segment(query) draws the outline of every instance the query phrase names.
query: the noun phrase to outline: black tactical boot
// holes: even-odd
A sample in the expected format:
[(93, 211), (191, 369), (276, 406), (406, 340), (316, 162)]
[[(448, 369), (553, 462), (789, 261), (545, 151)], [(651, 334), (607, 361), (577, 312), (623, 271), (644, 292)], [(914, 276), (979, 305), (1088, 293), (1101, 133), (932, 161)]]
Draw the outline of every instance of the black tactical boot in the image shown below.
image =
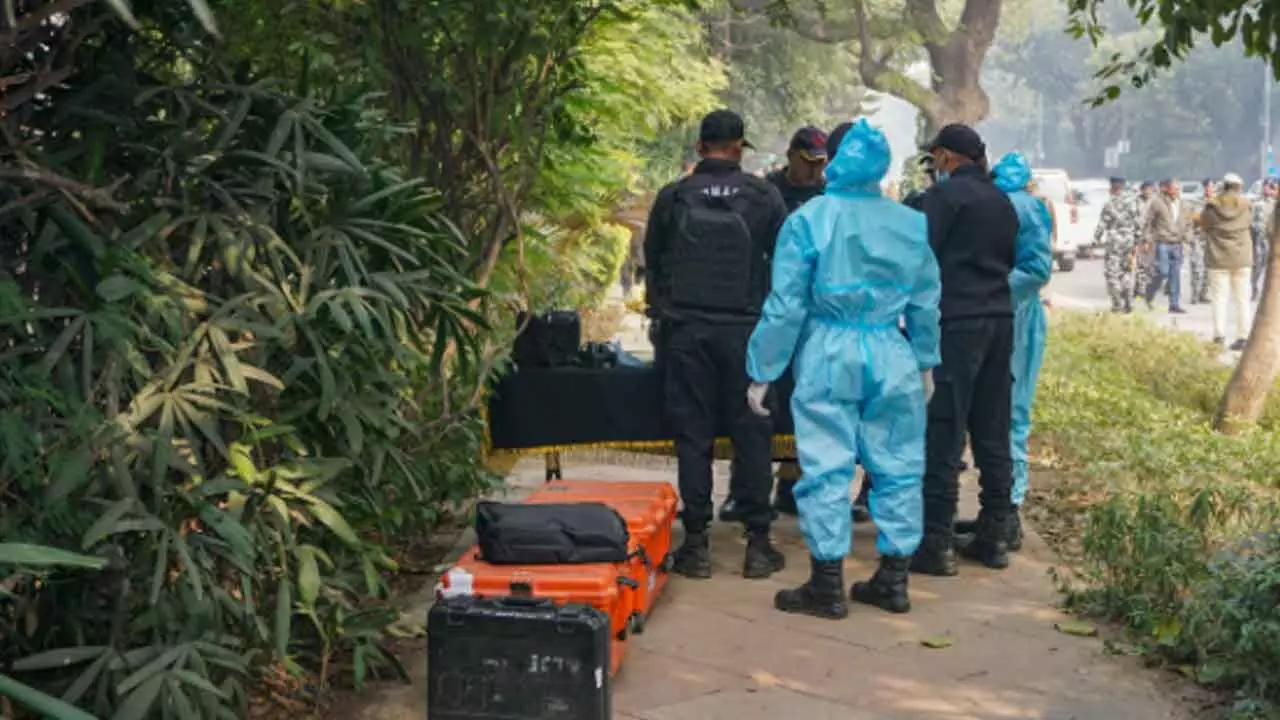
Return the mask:
[(878, 607), (888, 612), (902, 614), (910, 611), (910, 602), (908, 594), (908, 573), (911, 558), (882, 556), (878, 569), (868, 581), (854, 583), (850, 591), (850, 597), (854, 601)]
[(854, 523), (859, 524), (869, 522), (871, 518), (869, 507), (870, 478), (864, 478), (860, 491), (853, 503), (852, 512), (852, 519)]
[(749, 533), (746, 552), (744, 560), (743, 577), (750, 579), (764, 579), (785, 568), (786, 560), (785, 556), (773, 546), (767, 532), (760, 533)]
[(734, 498), (731, 495), (721, 506), (718, 515), (718, 519), (722, 522), (729, 523), (742, 522), (742, 514)]
[[(1015, 506), (1006, 526), (1007, 530), (1006, 543), (1009, 552), (1018, 552), (1022, 547), (1024, 536), (1020, 519), (1019, 506)], [(957, 521), (954, 525), (954, 532), (957, 537), (976, 535), (980, 522), (976, 518), (972, 520)], [(965, 543), (966, 539), (958, 539), (957, 544)]]
[(705, 532), (687, 533), (683, 544), (675, 553), (672, 569), (674, 573), (693, 579), (709, 579), (712, 573), (709, 546), (709, 539)]
[(821, 561), (811, 558), (811, 575), (809, 581), (795, 589), (779, 591), (775, 597), (775, 608), (786, 613), (811, 615), (818, 618), (838, 620), (848, 616), (848, 606), (845, 597), (843, 578), (843, 560)]
[(979, 515), (974, 533), (956, 538), (956, 550), (961, 556), (980, 563), (992, 569), (1005, 569), (1009, 566), (1008, 548), (1009, 517), (997, 517), (983, 510)]
[(794, 493), (796, 481), (787, 479), (778, 479), (777, 486), (773, 506), (776, 512), (794, 516), (798, 514), (798, 509)]
[(951, 534), (937, 533), (926, 533), (922, 540), (921, 545), (912, 558), (909, 567), (911, 572), (942, 577), (949, 577), (958, 575), (958, 569), (953, 540)]

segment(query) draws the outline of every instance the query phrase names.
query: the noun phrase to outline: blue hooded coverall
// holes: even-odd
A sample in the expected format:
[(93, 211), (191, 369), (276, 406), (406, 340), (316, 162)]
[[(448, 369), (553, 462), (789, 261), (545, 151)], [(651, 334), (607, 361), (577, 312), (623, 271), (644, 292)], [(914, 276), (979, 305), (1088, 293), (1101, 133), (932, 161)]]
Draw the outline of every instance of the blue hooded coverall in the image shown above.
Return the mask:
[[(921, 541), (923, 526), (922, 490), (926, 409), (921, 372), (939, 365), (940, 276), (922, 214), (881, 195), (879, 183), (889, 169), (890, 150), (885, 136), (862, 119), (851, 128), (826, 169), (827, 191), (792, 214), (780, 232), (772, 268), (772, 290), (748, 346), (747, 372), (756, 383), (773, 383), (794, 359), (795, 389), (791, 400), (801, 478), (795, 489), (801, 528), (813, 557), (821, 562), (843, 559), (850, 550), (852, 535), (850, 484), (859, 460), (874, 480), (869, 505), (878, 530), (877, 548), (882, 556), (911, 556)], [(903, 318), (909, 341), (898, 328)]]
[(1030, 194), (1026, 189), (1032, 178), (1031, 166), (1019, 152), (1004, 155), (993, 169), (994, 183), (1011, 197), (1019, 220), (1015, 264), (1009, 280), (1015, 310), (1014, 327), (1014, 344), (1011, 366), (1014, 377), (1011, 422), (1011, 453), (1013, 464), (1012, 504), (1016, 507), (1022, 504), (1028, 488), (1028, 443), (1031, 425), (1031, 410), (1046, 343), (1047, 321), (1039, 291), (1049, 282), (1052, 264), (1052, 221), (1044, 201)]

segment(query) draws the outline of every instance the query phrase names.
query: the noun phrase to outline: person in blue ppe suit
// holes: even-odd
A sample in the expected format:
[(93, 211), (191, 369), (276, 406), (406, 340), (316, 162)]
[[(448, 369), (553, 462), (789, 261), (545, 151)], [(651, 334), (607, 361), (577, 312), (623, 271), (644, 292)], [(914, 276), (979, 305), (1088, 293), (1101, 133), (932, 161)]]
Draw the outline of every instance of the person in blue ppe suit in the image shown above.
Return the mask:
[(850, 486), (858, 461), (873, 479), (869, 506), (878, 530), (879, 568), (869, 581), (853, 585), (851, 599), (898, 613), (910, 611), (907, 589), (908, 565), (922, 537), (922, 479), (925, 463), (926, 404), (932, 389), (931, 369), (939, 364), (939, 267), (929, 246), (924, 215), (881, 195), (880, 182), (890, 167), (890, 150), (885, 136), (862, 119), (833, 133), (828, 147), (837, 149), (828, 166), (826, 192), (791, 215), (781, 230), (773, 263), (771, 292), (748, 345), (749, 406), (763, 416), (768, 388), (791, 364), (796, 386), (791, 401), (798, 457), (803, 475), (795, 490), (801, 527), (811, 554), (811, 577), (802, 587), (777, 593), (776, 609), (835, 620), (849, 613), (843, 582), (843, 562), (850, 549), (852, 532)]
[[(995, 185), (1008, 194), (1017, 214), (1019, 227), (1016, 242), (1015, 267), (1008, 277), (1014, 308), (1014, 333), (1011, 365), (1013, 377), (1011, 425), (1011, 455), (1013, 463), (1012, 513), (1006, 526), (1008, 550), (1015, 551), (1021, 548), (1023, 536), (1019, 511), (1028, 489), (1028, 445), (1031, 423), (1031, 410), (1044, 353), (1047, 334), (1047, 319), (1040, 293), (1050, 279), (1052, 264), (1052, 240), (1053, 224), (1050, 207), (1030, 190), (1033, 181), (1031, 166), (1021, 153), (1011, 153), (1004, 156), (992, 170)], [(977, 529), (975, 520), (956, 523), (957, 543), (970, 542)]]

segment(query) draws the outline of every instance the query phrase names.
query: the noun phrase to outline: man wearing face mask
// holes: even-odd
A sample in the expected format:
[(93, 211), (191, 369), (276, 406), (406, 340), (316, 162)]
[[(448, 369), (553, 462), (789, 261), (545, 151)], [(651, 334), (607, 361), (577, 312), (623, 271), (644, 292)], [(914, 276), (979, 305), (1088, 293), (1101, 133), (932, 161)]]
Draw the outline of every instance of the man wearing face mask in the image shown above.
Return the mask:
[(910, 566), (916, 572), (940, 576), (956, 575), (954, 524), (958, 501), (958, 475), (967, 432), (970, 438), (974, 459), (981, 474), (980, 510), (972, 540), (961, 546), (962, 554), (996, 570), (1008, 566), (1007, 528), (1012, 511), (1012, 464), (1010, 446), (1012, 400), (1013, 302), (1008, 278), (1014, 267), (1019, 220), (1011, 199), (993, 183), (986, 166), (986, 146), (978, 134), (966, 125), (955, 124), (944, 127), (924, 149), (932, 156), (939, 180), (922, 199), (930, 243), (941, 271), (941, 364), (935, 371), (936, 392), (929, 405), (924, 483), (924, 539)]

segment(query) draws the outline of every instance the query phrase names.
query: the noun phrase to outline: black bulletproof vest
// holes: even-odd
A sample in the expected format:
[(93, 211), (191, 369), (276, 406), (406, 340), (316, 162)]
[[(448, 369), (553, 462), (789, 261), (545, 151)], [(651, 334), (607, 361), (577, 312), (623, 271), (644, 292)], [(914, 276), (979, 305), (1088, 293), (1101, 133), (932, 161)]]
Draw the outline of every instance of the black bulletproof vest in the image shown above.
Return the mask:
[(671, 304), (676, 308), (733, 313), (758, 312), (762, 301), (757, 290), (763, 258), (755, 243), (746, 217), (751, 203), (760, 202), (756, 192), (737, 174), (708, 174), (690, 176), (677, 189), (674, 207), (674, 242), (671, 251)]

